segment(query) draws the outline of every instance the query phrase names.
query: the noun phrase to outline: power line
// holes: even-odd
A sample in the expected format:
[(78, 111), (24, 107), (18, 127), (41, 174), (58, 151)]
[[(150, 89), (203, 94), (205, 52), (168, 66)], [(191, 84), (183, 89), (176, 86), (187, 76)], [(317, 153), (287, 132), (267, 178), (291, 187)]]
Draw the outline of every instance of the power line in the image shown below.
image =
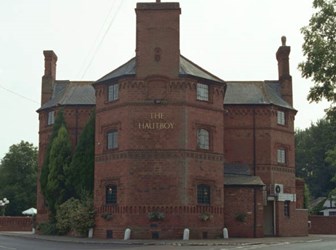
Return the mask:
[(20, 97), (34, 103), (39, 104), (39, 103), (34, 100), (20, 94), (16, 92), (4, 87), (0, 85), (0, 88), (6, 90), (4, 91), (10, 92), (10, 93)]
[[(102, 44), (105, 39), (105, 38), (113, 23), (116, 17), (119, 12), (123, 2), (124, 1), (120, 0), (119, 5), (111, 20), (108, 26), (98, 44), (96, 47), (90, 60), (82, 75), (81, 79), (83, 79), (88, 70), (92, 63), (96, 55)], [(113, 7), (113, 4), (109, 12), (108, 16), (109, 16), (112, 11)], [(107, 22), (107, 17), (104, 22), (103, 26), (101, 27), (105, 26), (106, 20)], [(96, 38), (95, 42), (95, 44), (97, 40)], [(102, 32), (102, 29), (101, 30)]]
[(86, 63), (89, 59), (90, 55), (92, 54), (97, 43), (99, 39), (100, 36), (101, 38), (101, 35), (106, 24), (111, 14), (113, 9), (114, 9), (114, 5), (116, 2), (117, 1), (112, 1), (112, 4), (104, 21), (103, 24), (99, 30), (99, 31), (95, 37), (95, 39), (89, 51), (88, 52), (86, 57), (83, 62), (77, 75), (79, 78), (82, 71), (83, 71)]

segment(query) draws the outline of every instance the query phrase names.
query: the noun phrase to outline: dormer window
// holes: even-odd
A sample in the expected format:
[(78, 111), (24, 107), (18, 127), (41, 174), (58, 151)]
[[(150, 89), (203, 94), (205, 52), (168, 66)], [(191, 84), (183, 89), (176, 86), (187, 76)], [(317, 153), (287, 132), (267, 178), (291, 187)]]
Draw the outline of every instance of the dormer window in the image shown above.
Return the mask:
[(108, 100), (109, 102), (118, 100), (119, 96), (119, 84), (117, 83), (115, 84), (113, 84), (108, 87)]
[(277, 124), (280, 125), (285, 125), (286, 122), (285, 117), (285, 113), (282, 111), (277, 111)]
[(204, 101), (209, 101), (209, 86), (206, 84), (201, 83), (197, 83), (197, 100)]

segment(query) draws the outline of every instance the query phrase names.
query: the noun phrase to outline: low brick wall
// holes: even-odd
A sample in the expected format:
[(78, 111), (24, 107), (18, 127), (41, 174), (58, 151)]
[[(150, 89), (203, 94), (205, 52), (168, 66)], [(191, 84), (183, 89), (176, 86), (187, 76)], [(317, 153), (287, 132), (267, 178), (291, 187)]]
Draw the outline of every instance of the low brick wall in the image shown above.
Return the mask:
[(307, 236), (308, 234), (308, 211), (305, 209), (296, 209), (294, 205), (290, 209), (290, 217), (288, 217), (284, 216), (283, 211), (283, 203), (278, 202), (278, 210), (277, 212), (278, 216), (277, 233), (278, 231), (277, 236), (285, 237), (302, 236)]
[(0, 231), (31, 231), (32, 229), (32, 218), (30, 217), (19, 217), (4, 216), (0, 216)]
[(309, 233), (312, 234), (336, 234), (336, 216), (324, 216), (312, 215), (314, 216), (309, 216), (310, 225), (309, 229)]

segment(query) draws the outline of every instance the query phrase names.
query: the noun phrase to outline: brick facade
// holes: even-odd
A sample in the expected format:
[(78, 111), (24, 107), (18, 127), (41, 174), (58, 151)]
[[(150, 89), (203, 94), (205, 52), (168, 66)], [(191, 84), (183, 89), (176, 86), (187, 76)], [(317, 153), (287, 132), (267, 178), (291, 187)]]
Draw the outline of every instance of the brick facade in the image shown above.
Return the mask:
[(276, 202), (276, 216), (277, 214), (276, 221), (277, 225), (276, 226), (276, 236), (286, 237), (291, 236), (307, 236), (308, 234), (308, 214), (306, 209), (296, 209), (295, 204), (290, 205), (290, 207), (289, 216), (285, 216), (284, 213), (284, 202)]
[(225, 186), (225, 194), (224, 194), (226, 207), (225, 205), (225, 227), (228, 227), (230, 237), (264, 237), (263, 226), (263, 196), (262, 187), (229, 187)]
[[(47, 122), (49, 112), (63, 110), (73, 147), (75, 147), (78, 138), (93, 108), (96, 109), (94, 193), (94, 204), (97, 212), (94, 237), (122, 239), (126, 228), (131, 228), (131, 238), (181, 238), (185, 228), (190, 228), (190, 238), (216, 238), (221, 236), (223, 228), (227, 227), (231, 236), (244, 237), (261, 237), (265, 235), (292, 236), (307, 234), (307, 210), (302, 210), (304, 183), (295, 177), (294, 119), (296, 111), (292, 106), (292, 81), (289, 71), (289, 49), (284, 39), (276, 55), (278, 61), (279, 79), (273, 82), (243, 83), (242, 88), (248, 85), (263, 94), (261, 88), (270, 92), (273, 99), (261, 102), (248, 91), (244, 94), (238, 89), (238, 95), (249, 100), (225, 102), (228, 98), (227, 88), (238, 86), (235, 82), (228, 83), (214, 76), (180, 55), (179, 42), (179, 18), (181, 11), (178, 3), (157, 3), (137, 3), (136, 57), (93, 83), (65, 83), (94, 89), (94, 103), (73, 104), (73, 100), (63, 105), (53, 103), (56, 80), (56, 66), (57, 56), (51, 51), (45, 51), (45, 74), (42, 79), (42, 107), (39, 111), (40, 127), (39, 175), (52, 128)], [(246, 175), (259, 179), (259, 183), (243, 183), (224, 186), (225, 166), (231, 165), (246, 168)], [(47, 211), (44, 204), (38, 181), (38, 222), (47, 220)], [(208, 140), (205, 148), (200, 147), (200, 130), (206, 131)], [(200, 84), (206, 86), (208, 98), (200, 99), (198, 89)], [(165, 218), (148, 218), (152, 213), (160, 213)], [(274, 191), (275, 183), (283, 187), (279, 195)], [(203, 204), (199, 197), (203, 191), (208, 200)], [(279, 113), (284, 115), (279, 125)], [(200, 187), (206, 188), (200, 193)]]
[[(151, 231), (159, 232), (161, 238), (175, 238), (182, 234), (184, 228), (189, 227), (194, 237), (217, 237), (223, 229), (223, 141), (223, 109), (224, 85), (212, 84), (212, 103), (206, 103), (196, 100), (196, 79), (170, 79), (155, 76), (144, 79), (128, 79), (128, 83), (120, 79), (119, 99), (111, 103), (106, 102), (108, 84), (95, 84), (97, 95), (96, 116), (96, 139), (98, 144), (96, 148), (95, 179), (95, 206), (99, 207), (98, 218), (106, 211), (123, 211), (120, 218), (113, 218), (113, 223), (98, 219), (95, 233), (95, 237), (106, 237), (106, 230), (113, 230), (113, 238), (121, 235), (126, 226), (138, 229), (133, 230), (132, 237), (139, 238), (152, 238)], [(212, 134), (210, 150), (197, 150), (196, 132), (199, 127), (209, 128)], [(197, 188), (198, 184), (208, 184), (211, 188), (211, 206), (197, 206)], [(109, 185), (116, 185), (118, 189), (118, 201), (116, 205), (110, 206), (105, 205), (105, 187)], [(106, 143), (106, 133), (112, 129), (118, 130), (118, 150), (108, 150)], [(166, 218), (149, 231), (153, 223), (148, 218), (148, 212), (158, 210), (165, 213)], [(199, 217), (203, 211), (209, 211), (215, 219), (205, 222), (201, 221)], [(163, 100), (164, 104), (155, 104), (154, 99)], [(201, 228), (204, 224), (208, 225), (206, 229)], [(148, 128), (147, 124), (156, 125)], [(136, 212), (131, 212), (132, 207)], [(154, 82), (156, 87), (152, 88)]]

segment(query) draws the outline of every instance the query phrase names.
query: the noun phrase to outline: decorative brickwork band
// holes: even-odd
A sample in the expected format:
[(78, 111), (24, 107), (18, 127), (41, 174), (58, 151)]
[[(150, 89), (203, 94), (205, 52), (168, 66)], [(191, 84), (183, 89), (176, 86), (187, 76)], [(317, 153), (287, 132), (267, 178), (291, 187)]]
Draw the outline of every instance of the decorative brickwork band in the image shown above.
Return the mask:
[(148, 214), (149, 212), (158, 211), (163, 212), (166, 214), (199, 214), (205, 212), (212, 214), (220, 214), (220, 215), (224, 213), (224, 207), (214, 206), (102, 206), (95, 209), (98, 214), (106, 213), (115, 214), (133, 214), (137, 215)]
[(181, 151), (156, 151), (150, 150), (152, 151), (131, 151), (113, 152), (102, 155), (96, 156), (95, 161), (98, 162), (102, 162), (110, 160), (121, 159), (157, 159), (178, 158), (190, 158), (202, 160), (217, 161), (223, 161), (224, 159), (223, 155), (221, 154), (203, 152), (187, 151), (179, 150)]

